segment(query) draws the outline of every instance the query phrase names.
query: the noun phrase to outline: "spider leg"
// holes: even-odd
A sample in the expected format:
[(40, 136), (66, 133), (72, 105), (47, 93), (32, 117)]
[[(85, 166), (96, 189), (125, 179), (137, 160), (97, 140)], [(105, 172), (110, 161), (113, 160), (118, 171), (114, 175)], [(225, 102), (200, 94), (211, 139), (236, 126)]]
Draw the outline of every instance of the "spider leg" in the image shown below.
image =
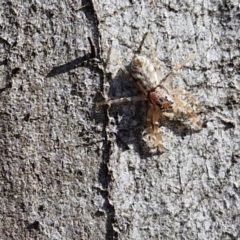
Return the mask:
[(144, 44), (144, 43), (146, 39), (149, 43), (151, 50), (151, 59), (154, 65), (156, 71), (159, 77), (160, 80), (162, 77), (162, 73), (159, 66), (159, 62), (157, 57), (155, 45), (153, 37), (151, 33), (147, 32), (143, 37), (142, 41), (138, 49), (135, 54), (135, 55), (137, 54), (141, 54), (142, 48), (142, 47)]
[(173, 95), (185, 95), (197, 108), (198, 112), (202, 111), (201, 110), (201, 106), (199, 102), (192, 94), (185, 90), (181, 89), (172, 89), (174, 90), (170, 90), (170, 93)]
[(132, 102), (143, 101), (147, 100), (145, 96), (136, 96), (134, 97), (124, 97), (116, 99), (104, 101), (96, 103), (96, 107), (101, 107), (99, 106), (107, 105), (112, 106), (110, 105), (115, 104), (127, 102)]
[(107, 53), (107, 57), (105, 62), (104, 63), (104, 69), (106, 72), (106, 69), (109, 63), (111, 54), (112, 54), (113, 48), (112, 46), (111, 46), (108, 51)]
[(116, 61), (118, 65), (119, 65), (121, 69), (127, 77), (134, 85), (136, 88), (141, 90), (143, 94), (147, 96), (147, 92), (142, 86), (142, 85), (135, 81), (134, 80), (130, 73), (128, 72), (126, 68), (123, 64), (121, 60), (120, 60), (118, 56), (114, 50), (112, 50)]
[(150, 140), (151, 141), (153, 141), (154, 145), (153, 149), (154, 148), (157, 148), (159, 152), (164, 152), (167, 150), (162, 143), (162, 138), (159, 129), (159, 122), (162, 118), (163, 116), (156, 106), (152, 105), (151, 104), (147, 114), (147, 130), (149, 134)]
[(162, 80), (161, 84), (168, 84), (172, 81), (173, 77), (177, 74), (177, 71), (181, 69), (184, 66), (197, 55), (197, 52), (190, 54), (184, 61), (174, 67), (172, 71)]
[(114, 50), (112, 50), (116, 61), (117, 61), (117, 63), (120, 67), (121, 69), (130, 81), (134, 84), (136, 88), (140, 89), (144, 94), (145, 95), (147, 96), (147, 92), (146, 91), (142, 86), (142, 85), (139, 84), (135, 81), (134, 80), (130, 73), (128, 72), (126, 68), (123, 64), (121, 60), (120, 60), (118, 56)]
[(149, 104), (150, 106), (147, 113), (147, 129), (151, 131), (148, 132), (153, 132), (153, 125), (152, 118), (155, 110), (155, 106), (151, 104)]
[[(143, 90), (144, 95), (132, 97), (124, 97), (117, 99), (108, 100), (96, 103), (96, 107), (101, 107), (99, 106), (107, 105), (112, 106), (110, 105), (115, 104), (127, 102), (132, 102), (143, 101), (147, 100), (147, 93), (143, 88), (142, 92)], [(110, 60), (110, 58), (113, 58), (119, 66), (124, 73), (136, 86), (138, 89), (138, 85), (134, 82), (136, 81), (132, 81), (133, 79), (130, 74), (127, 70), (118, 56), (118, 55), (114, 48), (111, 47), (108, 52), (107, 57), (107, 59), (104, 67), (105, 67), (106, 70), (107, 65)]]
[(146, 37), (149, 41), (151, 50), (151, 57), (152, 55), (151, 59), (154, 65), (156, 71), (159, 77), (160, 80), (162, 77), (162, 72), (160, 68), (159, 63), (156, 52), (156, 47), (154, 42), (153, 37), (149, 32)]
[(201, 130), (202, 128), (202, 124), (199, 118), (192, 108), (185, 102), (181, 100), (175, 96), (173, 96), (174, 101), (177, 106), (178, 104), (178, 107), (182, 107), (186, 112), (189, 118), (194, 120), (197, 125), (198, 126), (194, 126), (192, 125), (190, 126), (197, 130)]
[(147, 33), (149, 32), (145, 33), (139, 46), (137, 50), (134, 55), (140, 54), (142, 50), (142, 46), (143, 46), (145, 41), (148, 36), (149, 33)]
[(126, 76), (130, 79), (132, 79), (131, 75), (130, 74), (127, 70), (125, 66), (124, 66), (122, 62), (118, 56), (118, 55), (114, 49), (112, 47), (109, 54), (108, 52), (109, 57), (108, 57), (109, 59), (111, 54), (112, 56), (119, 66)]

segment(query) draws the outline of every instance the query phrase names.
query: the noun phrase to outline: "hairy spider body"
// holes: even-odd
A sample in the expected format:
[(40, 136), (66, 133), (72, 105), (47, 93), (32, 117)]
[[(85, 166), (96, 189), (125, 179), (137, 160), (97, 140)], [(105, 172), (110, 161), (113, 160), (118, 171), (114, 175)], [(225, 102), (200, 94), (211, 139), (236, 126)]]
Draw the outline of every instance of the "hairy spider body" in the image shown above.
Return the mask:
[[(130, 101), (140, 101), (147, 100), (149, 103), (149, 109), (147, 115), (147, 128), (145, 138), (149, 141), (152, 148), (157, 148), (160, 152), (164, 152), (166, 148), (162, 143), (162, 139), (159, 127), (159, 123), (165, 116), (171, 120), (178, 120), (185, 124), (194, 130), (201, 130), (202, 124), (199, 118), (189, 103), (182, 99), (182, 96), (189, 100), (196, 109), (200, 108), (198, 101), (189, 93), (187, 91), (179, 89), (171, 89), (168, 85), (179, 69), (180, 69), (196, 55), (196, 53), (192, 54), (181, 63), (174, 67), (172, 71), (167, 76), (163, 77), (162, 75), (155, 56), (155, 49), (151, 46), (153, 58), (151, 60), (145, 56), (135, 55), (132, 60), (130, 66), (130, 74), (123, 65), (119, 59), (118, 62), (125, 74), (130, 77), (138, 88), (142, 91), (143, 95), (141, 96), (104, 101), (97, 104), (99, 106), (107, 104), (109, 105), (116, 103)], [(147, 37), (152, 41), (151, 34), (145, 34), (142, 44)], [(140, 50), (142, 46), (140, 45)]]
[(164, 112), (166, 111), (170, 111), (173, 109), (174, 101), (170, 95), (167, 89), (160, 85), (148, 92), (148, 99), (150, 103), (157, 106), (160, 110)]
[(171, 109), (174, 102), (169, 93), (167, 89), (159, 84), (159, 77), (157, 73), (157, 70), (152, 62), (146, 57), (137, 55), (133, 59), (131, 63), (131, 74), (133, 78), (140, 90), (146, 95), (148, 100), (154, 105), (157, 105), (161, 111), (167, 111)]
[(156, 70), (154, 66), (150, 60), (144, 56), (141, 56), (137, 55), (132, 59), (130, 70), (131, 70), (131, 74), (133, 78), (139, 86), (140, 90), (142, 90), (144, 93), (150, 91), (154, 88), (159, 84), (159, 77)]

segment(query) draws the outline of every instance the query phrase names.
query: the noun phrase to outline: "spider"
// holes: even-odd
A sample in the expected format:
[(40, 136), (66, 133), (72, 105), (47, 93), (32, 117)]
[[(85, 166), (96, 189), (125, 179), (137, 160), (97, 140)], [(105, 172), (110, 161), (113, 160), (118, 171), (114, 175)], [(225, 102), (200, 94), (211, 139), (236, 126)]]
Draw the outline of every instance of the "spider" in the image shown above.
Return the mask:
[[(202, 123), (191, 105), (192, 104), (198, 111), (200, 108), (200, 104), (189, 92), (179, 89), (171, 89), (169, 84), (178, 71), (198, 54), (194, 53), (189, 56), (182, 62), (174, 67), (172, 71), (163, 78), (156, 56), (156, 52), (153, 46), (153, 39), (150, 33), (145, 34), (138, 50), (131, 62), (130, 67), (130, 71), (129, 73), (118, 58), (117, 61), (123, 71), (133, 82), (137, 88), (141, 90), (142, 94), (141, 96), (131, 97), (125, 97), (117, 99), (104, 101), (97, 103), (97, 106), (108, 105), (130, 101), (148, 101), (149, 105), (147, 116), (147, 122), (146, 137), (147, 141), (150, 141), (151, 148), (157, 149), (160, 153), (166, 151), (167, 149), (162, 142), (162, 137), (160, 131), (159, 124), (164, 118), (168, 118), (171, 120), (175, 120), (180, 121), (192, 129), (198, 131), (202, 129)], [(150, 41), (151, 45), (152, 59), (147, 58), (146, 56), (140, 55), (141, 49), (144, 42), (147, 37)]]

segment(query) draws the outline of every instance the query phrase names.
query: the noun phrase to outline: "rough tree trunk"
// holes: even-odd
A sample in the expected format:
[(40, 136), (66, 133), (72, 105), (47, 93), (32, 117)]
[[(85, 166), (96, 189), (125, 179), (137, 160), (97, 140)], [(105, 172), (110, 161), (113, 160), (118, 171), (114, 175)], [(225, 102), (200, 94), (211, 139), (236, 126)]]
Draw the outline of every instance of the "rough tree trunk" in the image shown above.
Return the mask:
[[(125, 240), (130, 239), (240, 239), (240, 179), (240, 129), (239, 124), (240, 70), (239, 44), (240, 34), (240, 9), (238, 0), (208, 1), (161, 1), (155, 0), (123, 1), (31, 0), (21, 1), (11, 0), (1, 3), (0, 64), (0, 155), (1, 165), (0, 198), (0, 239), (119, 239)], [(198, 55), (174, 78), (173, 86), (187, 90), (199, 99), (203, 107), (200, 117), (204, 123), (201, 132), (190, 132), (178, 123), (167, 121), (163, 124), (167, 133), (164, 144), (169, 145), (169, 151), (162, 154), (151, 155), (142, 139), (146, 118), (147, 104), (143, 102), (119, 104), (95, 109), (94, 103), (102, 100), (101, 91), (106, 98), (117, 98), (127, 96), (137, 96), (139, 92), (119, 68), (113, 54), (106, 65), (108, 50), (112, 46), (124, 65), (128, 66), (146, 31), (153, 35), (158, 57), (163, 73), (167, 74), (174, 66), (197, 49)]]

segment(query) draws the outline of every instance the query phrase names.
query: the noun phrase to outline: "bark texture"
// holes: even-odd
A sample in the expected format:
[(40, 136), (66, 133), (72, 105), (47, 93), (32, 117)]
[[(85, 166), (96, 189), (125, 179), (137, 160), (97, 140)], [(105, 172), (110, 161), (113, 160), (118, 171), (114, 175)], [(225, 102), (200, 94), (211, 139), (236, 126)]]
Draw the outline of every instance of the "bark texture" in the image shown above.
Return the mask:
[[(157, 239), (240, 239), (240, 234), (240, 89), (240, 59), (239, 55), (240, 33), (240, 8), (238, 0), (155, 1), (147, 0), (136, 1), (70, 0), (29, 0), (23, 1), (9, 0), (1, 3), (0, 34), (0, 159), (1, 163), (0, 172), (0, 239), (83, 239), (123, 239), (140, 240)], [(163, 123), (163, 129), (168, 133), (164, 139), (170, 150), (163, 154), (151, 155), (142, 139), (148, 105), (144, 102), (118, 104), (97, 109), (93, 105), (104, 98), (137, 96), (139, 92), (119, 68), (116, 62), (117, 56), (127, 67), (147, 31), (153, 35), (157, 54), (162, 71), (166, 74), (192, 52), (198, 51), (198, 55), (174, 78), (173, 86), (189, 91), (199, 99), (204, 109), (200, 116), (204, 124), (200, 132), (191, 132), (179, 123), (167, 121)], [(111, 45), (115, 52), (108, 59), (108, 51)], [(143, 51), (148, 54), (152, 51), (146, 46)]]

